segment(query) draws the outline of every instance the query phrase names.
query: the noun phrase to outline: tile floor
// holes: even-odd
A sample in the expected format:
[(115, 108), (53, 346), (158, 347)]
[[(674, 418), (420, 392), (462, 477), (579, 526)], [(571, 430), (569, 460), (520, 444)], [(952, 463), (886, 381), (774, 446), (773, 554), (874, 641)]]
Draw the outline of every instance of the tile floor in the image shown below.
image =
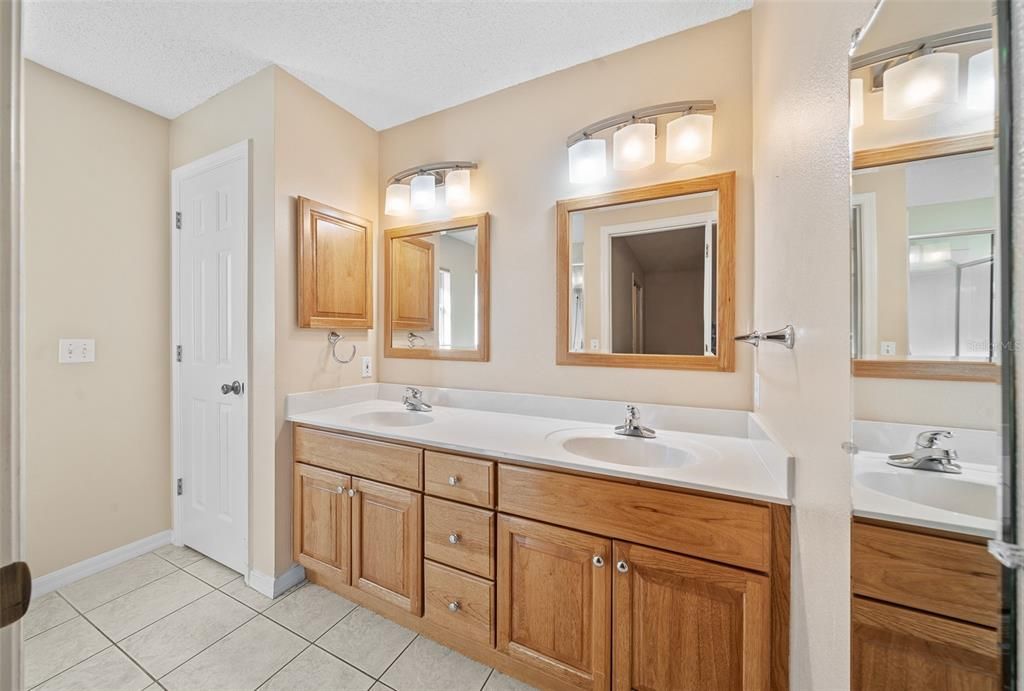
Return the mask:
[(238, 574), (191, 550), (168, 545), (34, 600), (25, 621), (25, 687), (43, 690), (70, 689), (109, 691), (148, 689), (223, 691), (258, 689), (280, 691), (528, 691), (530, 687), (417, 634), (316, 585), (304, 583), (273, 601), (247, 587)]

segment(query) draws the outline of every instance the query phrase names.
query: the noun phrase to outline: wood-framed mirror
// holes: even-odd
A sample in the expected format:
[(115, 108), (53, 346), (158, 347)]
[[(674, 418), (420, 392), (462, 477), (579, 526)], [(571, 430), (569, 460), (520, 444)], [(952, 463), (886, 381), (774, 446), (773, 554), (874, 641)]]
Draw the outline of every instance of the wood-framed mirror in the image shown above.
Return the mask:
[(489, 214), (483, 214), (387, 230), (384, 239), (384, 357), (469, 361), (489, 361), (489, 266)]
[[(996, 344), (998, 336), (998, 198), (996, 191), (998, 164), (993, 135), (994, 111), (961, 106), (919, 119), (887, 120), (881, 114), (881, 88), (875, 88), (877, 64), (859, 67), (855, 56), (851, 71), (851, 88), (861, 113), (854, 116), (851, 230), (851, 369), (853, 376), (869, 378), (996, 382), (1000, 379)], [(992, 46), (981, 41), (963, 46), (964, 60)]]
[(557, 365), (734, 371), (735, 213), (735, 172), (730, 172), (557, 202), (557, 223)]

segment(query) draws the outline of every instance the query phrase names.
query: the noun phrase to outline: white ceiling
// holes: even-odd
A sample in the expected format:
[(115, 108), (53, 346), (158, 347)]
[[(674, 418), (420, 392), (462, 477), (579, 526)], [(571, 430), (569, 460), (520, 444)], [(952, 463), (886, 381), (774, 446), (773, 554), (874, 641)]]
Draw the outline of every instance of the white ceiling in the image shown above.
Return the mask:
[(24, 14), (24, 53), (29, 59), (171, 119), (274, 62), (377, 130), (383, 129), (537, 77), (750, 8), (751, 0), (584, 0), (553, 2), (524, 0), (338, 0), (333, 2), (293, 0), (260, 1), (196, 0), (28, 0)]

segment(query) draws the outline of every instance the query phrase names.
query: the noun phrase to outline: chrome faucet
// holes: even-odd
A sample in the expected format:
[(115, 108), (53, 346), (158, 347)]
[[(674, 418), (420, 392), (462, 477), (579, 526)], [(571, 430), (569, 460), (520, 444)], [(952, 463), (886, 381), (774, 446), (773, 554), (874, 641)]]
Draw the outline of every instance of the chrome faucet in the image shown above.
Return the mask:
[(422, 397), (423, 392), (419, 389), (414, 387), (407, 387), (403, 396), (402, 401), (407, 410), (421, 412), (428, 412), (432, 410), (432, 406), (424, 401)]
[(953, 438), (952, 432), (943, 430), (935, 430), (921, 433), (917, 436), (916, 447), (912, 452), (903, 454), (890, 455), (888, 464), (897, 467), (956, 474), (962, 473), (962, 467), (955, 462), (958, 457), (956, 450), (942, 448), (938, 446), (940, 438)]
[(627, 404), (626, 409), (626, 417), (623, 425), (615, 427), (614, 433), (624, 436), (646, 438), (655, 438), (656, 434), (654, 430), (640, 424), (640, 413), (638, 408), (631, 404)]

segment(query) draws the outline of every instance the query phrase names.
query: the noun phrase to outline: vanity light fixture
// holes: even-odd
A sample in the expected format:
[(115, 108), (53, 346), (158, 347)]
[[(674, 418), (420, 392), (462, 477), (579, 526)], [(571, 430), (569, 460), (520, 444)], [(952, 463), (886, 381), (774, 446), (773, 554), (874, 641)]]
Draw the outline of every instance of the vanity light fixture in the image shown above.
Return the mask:
[[(905, 120), (935, 113), (960, 102), (959, 77), (961, 54), (948, 48), (967, 44), (992, 41), (992, 29), (990, 25), (982, 24), (920, 38), (878, 50), (853, 58), (850, 65), (851, 72), (870, 67), (870, 90), (875, 91), (882, 90), (884, 120)], [(980, 59), (975, 69), (980, 74), (983, 70), (979, 53), (976, 57)], [(987, 75), (992, 79), (991, 68)], [(968, 83), (968, 99), (971, 87)], [(983, 82), (977, 81), (981, 89)]]
[(973, 110), (994, 111), (995, 103), (995, 90), (994, 57), (993, 50), (989, 48), (970, 57), (968, 61), (967, 93), (966, 102), (967, 107)]
[(389, 178), (385, 193), (385, 215), (398, 216), (406, 214), (410, 210), (428, 210), (434, 208), (437, 202), (437, 186), (443, 186), (445, 190), (445, 203), (448, 207), (457, 208), (468, 205), (471, 200), (470, 171), (478, 167), (474, 161), (446, 161), (418, 166), (401, 171)]
[(613, 165), (616, 170), (636, 170), (650, 165), (656, 161), (655, 144), (657, 132), (657, 117), (676, 113), (681, 116), (667, 124), (666, 160), (671, 163), (690, 163), (710, 157), (713, 119), (716, 106), (713, 100), (695, 100), (667, 103), (643, 108), (603, 119), (577, 131), (567, 138), (570, 182), (587, 183), (603, 179), (607, 170), (607, 145), (604, 139), (594, 137), (601, 132), (615, 128), (613, 136)]

